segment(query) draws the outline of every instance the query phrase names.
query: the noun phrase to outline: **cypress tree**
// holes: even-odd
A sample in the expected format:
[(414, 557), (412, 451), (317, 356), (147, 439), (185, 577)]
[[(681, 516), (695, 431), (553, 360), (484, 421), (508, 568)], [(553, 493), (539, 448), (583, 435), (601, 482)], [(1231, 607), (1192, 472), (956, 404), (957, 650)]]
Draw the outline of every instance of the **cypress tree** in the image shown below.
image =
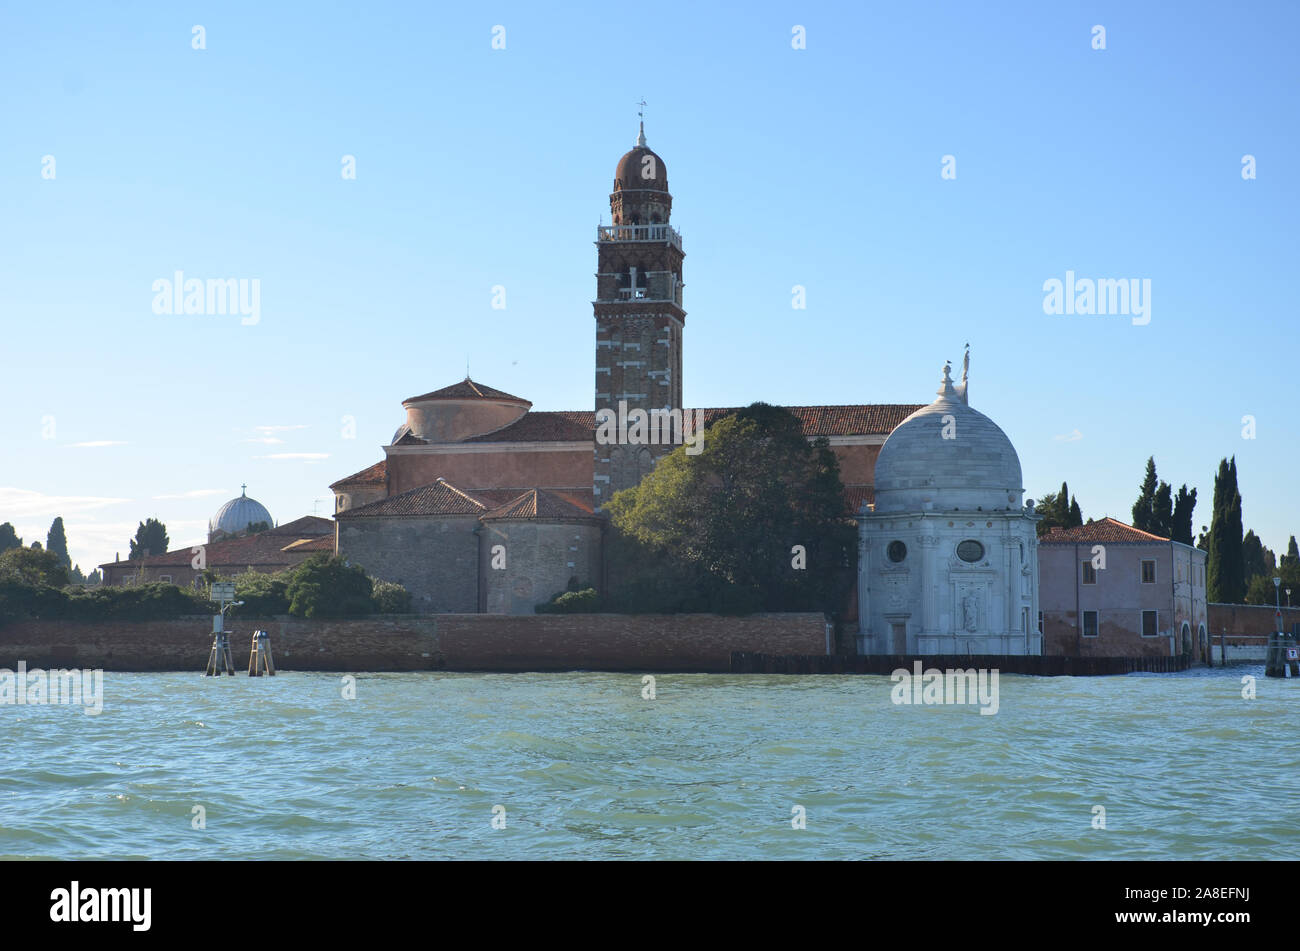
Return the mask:
[(1220, 603), (1242, 603), (1245, 596), (1241, 499), (1237, 486), (1237, 472), (1234, 457), (1232, 461), (1222, 460), (1216, 476), (1214, 494), (1215, 503), (1208, 548), (1207, 596), (1210, 601)]
[(1298, 548), (1296, 537), (1292, 535), (1289, 541), (1287, 553), (1281, 558), (1280, 567), (1300, 567), (1300, 548)]
[(0, 552), (15, 548), (20, 548), (24, 546), (21, 538), (17, 536), (14, 528), (10, 522), (4, 522), (0, 527)]
[(1157, 485), (1156, 467), (1152, 456), (1147, 461), (1145, 476), (1140, 488), (1139, 498), (1134, 504), (1132, 511), (1132, 523), (1134, 527), (1144, 531), (1153, 532), (1154, 508)]
[(1171, 537), (1172, 533), (1173, 512), (1172, 489), (1168, 483), (1161, 481), (1153, 499), (1151, 526), (1148, 530), (1163, 537)]
[(1078, 527), (1083, 525), (1083, 519), (1080, 507), (1076, 497), (1071, 497), (1069, 510), (1069, 514), (1066, 527)]
[(1185, 483), (1179, 490), (1174, 502), (1170, 537), (1175, 541), (1189, 545), (1193, 545), (1193, 534), (1192, 523), (1197, 493), (1196, 489), (1189, 490)]
[(56, 555), (66, 568), (71, 568), (72, 564), (68, 550), (66, 536), (62, 517), (55, 517), (47, 535), (46, 549)]

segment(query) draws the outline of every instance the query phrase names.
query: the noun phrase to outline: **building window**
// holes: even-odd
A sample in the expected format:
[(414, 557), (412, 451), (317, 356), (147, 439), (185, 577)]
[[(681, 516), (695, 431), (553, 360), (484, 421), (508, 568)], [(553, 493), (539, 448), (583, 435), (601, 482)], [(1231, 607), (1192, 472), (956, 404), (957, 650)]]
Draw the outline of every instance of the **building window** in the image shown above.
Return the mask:
[(1081, 562), (1083, 571), (1082, 583), (1086, 585), (1096, 585), (1096, 570), (1091, 561), (1092, 560), (1085, 560)]
[(1083, 636), (1088, 637), (1094, 637), (1098, 636), (1098, 611), (1083, 611)]
[(984, 556), (985, 548), (978, 540), (964, 540), (957, 545), (956, 552), (958, 558), (967, 563), (974, 563), (980, 561)]
[(906, 558), (907, 552), (907, 547), (901, 540), (894, 540), (887, 546), (887, 556), (890, 561), (894, 563), (901, 563)]
[(163, 583), (172, 583), (172, 575), (160, 575), (158, 580)]
[(1147, 637), (1153, 637), (1157, 635), (1158, 631), (1158, 611), (1152, 610), (1144, 610), (1142, 613), (1142, 636)]
[(1044, 626), (1044, 615), (1042, 611), (1037, 612), (1037, 627), (1038, 633), (1043, 634)]
[(1141, 582), (1144, 584), (1154, 584), (1156, 581), (1156, 562), (1153, 560), (1141, 560)]

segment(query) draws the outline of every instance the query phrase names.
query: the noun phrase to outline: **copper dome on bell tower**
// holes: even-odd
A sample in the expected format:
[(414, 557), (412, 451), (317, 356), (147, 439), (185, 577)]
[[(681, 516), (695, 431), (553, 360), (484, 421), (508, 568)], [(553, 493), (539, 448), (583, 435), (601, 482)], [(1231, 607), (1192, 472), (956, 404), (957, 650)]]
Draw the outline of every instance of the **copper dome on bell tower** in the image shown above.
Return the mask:
[(671, 211), (672, 198), (668, 190), (666, 165), (658, 155), (647, 147), (642, 120), (635, 147), (623, 155), (618, 163), (610, 202), (613, 225), (643, 225), (668, 223)]

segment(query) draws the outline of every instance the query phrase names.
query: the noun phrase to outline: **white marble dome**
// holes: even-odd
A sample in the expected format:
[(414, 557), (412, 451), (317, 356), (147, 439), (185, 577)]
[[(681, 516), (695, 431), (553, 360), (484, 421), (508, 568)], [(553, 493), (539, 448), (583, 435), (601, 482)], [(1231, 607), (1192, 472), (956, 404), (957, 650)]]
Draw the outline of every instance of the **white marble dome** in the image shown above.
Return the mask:
[(1024, 492), (1021, 466), (1016, 451), (1007, 436), (990, 418), (969, 407), (952, 383), (949, 368), (945, 367), (938, 400), (912, 414), (894, 429), (882, 447), (875, 464), (874, 513), (910, 513), (950, 511), (1020, 511)]
[(209, 538), (216, 534), (234, 535), (245, 532), (250, 524), (265, 523), (269, 526), (275, 526), (269, 511), (259, 502), (249, 497), (244, 493), (222, 505), (209, 522)]

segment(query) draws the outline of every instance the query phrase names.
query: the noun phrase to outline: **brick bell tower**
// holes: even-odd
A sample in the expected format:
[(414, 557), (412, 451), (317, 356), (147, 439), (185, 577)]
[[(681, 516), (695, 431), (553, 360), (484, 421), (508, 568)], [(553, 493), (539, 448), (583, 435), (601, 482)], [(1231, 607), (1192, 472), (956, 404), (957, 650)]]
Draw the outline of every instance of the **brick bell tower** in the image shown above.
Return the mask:
[[(669, 224), (672, 202), (663, 160), (646, 146), (643, 121), (634, 148), (619, 159), (610, 200), (612, 224), (598, 226), (596, 241), (598, 258), (597, 297), (593, 304), (596, 327), (595, 404), (598, 427), (604, 410), (617, 414), (622, 412), (682, 409), (682, 338), (685, 316), (682, 304), (682, 266), (684, 255), (680, 234)], [(594, 502), (599, 509), (616, 491), (636, 485), (673, 446), (621, 441), (602, 444), (599, 434), (594, 448)]]

